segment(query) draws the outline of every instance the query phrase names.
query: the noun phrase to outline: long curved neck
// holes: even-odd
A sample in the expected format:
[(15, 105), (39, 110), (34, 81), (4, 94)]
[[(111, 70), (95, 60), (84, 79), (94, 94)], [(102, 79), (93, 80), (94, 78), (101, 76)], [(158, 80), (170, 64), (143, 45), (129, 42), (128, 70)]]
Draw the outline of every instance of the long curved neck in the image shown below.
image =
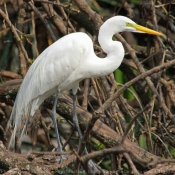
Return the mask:
[[(101, 27), (99, 31), (99, 35), (98, 37), (99, 43), (104, 51), (105, 52), (107, 53), (107, 57), (103, 59), (98, 59), (97, 57), (99, 64), (98, 62), (98, 66), (101, 71), (101, 75), (106, 75), (112, 72), (117, 69), (120, 65), (123, 59), (124, 55), (124, 49), (122, 44), (120, 43), (122, 42), (114, 41), (112, 39), (113, 35), (119, 32), (121, 32), (119, 28), (117, 28), (116, 22), (114, 22), (112, 18), (108, 20), (101, 26)], [(100, 69), (100, 66), (103, 67), (103, 71), (102, 68)]]
[[(122, 29), (118, 27), (116, 20), (116, 18), (114, 17), (109, 19), (100, 27), (98, 38), (99, 43), (104, 51), (108, 54), (115, 52), (118, 53), (117, 50), (122, 48), (120, 46), (118, 47), (119, 42), (116, 41), (115, 43), (112, 39), (112, 38), (114, 34), (121, 32)], [(124, 53), (124, 50), (123, 51)]]

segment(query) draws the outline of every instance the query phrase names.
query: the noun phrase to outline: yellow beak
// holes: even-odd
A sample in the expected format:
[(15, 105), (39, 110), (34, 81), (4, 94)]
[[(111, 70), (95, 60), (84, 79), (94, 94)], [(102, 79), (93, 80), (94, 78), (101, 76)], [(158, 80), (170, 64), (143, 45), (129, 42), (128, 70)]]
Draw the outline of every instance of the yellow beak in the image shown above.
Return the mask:
[(138, 31), (139, 31), (150, 34), (159, 36), (163, 36), (163, 34), (154, 30), (144, 27), (140, 25), (136, 24), (135, 26), (134, 24), (134, 28)]

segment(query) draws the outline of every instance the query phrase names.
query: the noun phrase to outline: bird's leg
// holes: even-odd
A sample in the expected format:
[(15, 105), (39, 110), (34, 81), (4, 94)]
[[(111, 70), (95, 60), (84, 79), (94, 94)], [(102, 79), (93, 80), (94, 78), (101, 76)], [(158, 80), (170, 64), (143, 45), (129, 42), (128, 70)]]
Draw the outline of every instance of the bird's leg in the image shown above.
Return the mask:
[[(83, 138), (82, 133), (80, 129), (77, 117), (76, 108), (76, 94), (73, 94), (73, 122), (75, 126), (78, 133), (80, 139), (82, 140)], [(95, 163), (91, 160), (89, 160), (89, 163), (88, 163), (90, 167), (92, 172), (95, 172), (93, 173), (94, 175), (97, 169), (98, 169), (102, 171), (103, 172), (102, 170), (98, 165), (94, 164)], [(85, 146), (84, 151), (85, 155), (89, 154), (88, 153), (87, 149)]]
[[(75, 126), (79, 136), (80, 140), (84, 139), (83, 138), (82, 133), (80, 129), (77, 117), (76, 108), (76, 94), (73, 94), (73, 122)], [(84, 151), (87, 156), (88, 152), (86, 148), (86, 146), (84, 150)]]
[[(60, 89), (58, 88), (55, 99), (54, 104), (52, 110), (52, 117), (53, 121), (56, 134), (56, 136), (58, 147), (58, 151), (61, 152), (62, 152), (62, 146), (60, 140), (60, 138), (57, 125), (56, 116), (56, 107), (59, 95), (60, 91)], [(60, 156), (60, 161), (62, 161), (62, 156)]]

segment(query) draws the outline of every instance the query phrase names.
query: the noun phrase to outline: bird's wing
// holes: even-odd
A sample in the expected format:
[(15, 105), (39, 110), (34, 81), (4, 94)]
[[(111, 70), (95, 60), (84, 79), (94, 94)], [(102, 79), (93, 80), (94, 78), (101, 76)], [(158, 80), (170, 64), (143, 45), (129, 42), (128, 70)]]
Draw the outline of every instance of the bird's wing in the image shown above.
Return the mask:
[[(70, 34), (62, 38), (54, 43), (41, 53), (40, 55), (31, 66), (26, 75), (21, 86), (16, 99), (12, 112), (9, 122), (14, 124), (15, 129), (12, 137), (11, 142), (13, 142), (15, 138), (14, 138), (17, 131), (20, 127), (23, 116), (29, 117), (30, 114), (34, 114), (35, 110), (39, 107), (34, 105), (40, 105), (49, 95), (54, 94), (58, 86), (62, 84), (70, 77), (83, 61), (87, 56), (89, 52), (89, 48), (93, 49), (92, 48), (92, 42), (90, 38), (86, 34), (82, 33), (73, 33), (75, 34)], [(76, 77), (72, 77), (70, 81), (76, 81)], [(66, 87), (62, 87), (62, 91), (66, 89)], [(40, 102), (37, 101), (40, 100)], [(33, 112), (30, 111), (33, 110)]]
[[(22, 84), (19, 92), (19, 96), (27, 98), (27, 101), (31, 101), (39, 96), (44, 94), (49, 91), (53, 90), (56, 86), (56, 88), (68, 79), (69, 76), (77, 69), (78, 69), (79, 65), (86, 57), (88, 53), (89, 48), (87, 47), (88, 43), (86, 42), (90, 42), (92, 43), (90, 39), (86, 34), (80, 33), (76, 33), (65, 36), (61, 39), (57, 41), (45, 50), (36, 60), (30, 68)], [(62, 91), (67, 88), (63, 87)], [(56, 92), (50, 92), (53, 94)], [(76, 76), (75, 78), (74, 82), (76, 80)]]

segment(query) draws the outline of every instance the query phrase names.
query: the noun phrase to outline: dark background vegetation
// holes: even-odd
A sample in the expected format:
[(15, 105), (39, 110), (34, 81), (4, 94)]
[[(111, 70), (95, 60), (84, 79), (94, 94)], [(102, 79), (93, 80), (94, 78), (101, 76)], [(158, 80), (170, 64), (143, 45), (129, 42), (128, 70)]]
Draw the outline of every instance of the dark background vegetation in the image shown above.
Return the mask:
[[(119, 174), (175, 174), (175, 120), (174, 116), (175, 110), (175, 87), (174, 83), (175, 47), (175, 28), (174, 24), (175, 14), (175, 8), (174, 1), (168, 0), (159, 1), (121, 0), (74, 0), (70, 1), (58, 0), (53, 1), (41, 0), (5, 0), (0, 2), (0, 141), (0, 174), (15, 174), (19, 173), (26, 174), (68, 174), (72, 173), (77, 174), (93, 174), (87, 165), (88, 160), (92, 159), (100, 167), (95, 174)], [(50, 114), (53, 104), (54, 96), (44, 102), (40, 109), (41, 114), (36, 114), (35, 121), (30, 125), (28, 134), (24, 139), (21, 150), (22, 154), (11, 152), (6, 149), (12, 129), (5, 133), (5, 128), (19, 87), (29, 67), (41, 52), (48, 46), (58, 39), (69, 33), (81, 31), (86, 33), (92, 38), (96, 54), (101, 57), (105, 57), (105, 53), (101, 49), (98, 43), (97, 37), (99, 28), (105, 20), (116, 15), (121, 15), (129, 17), (137, 23), (161, 32), (165, 35), (160, 37), (144, 34), (136, 34), (125, 32), (115, 35), (114, 40), (120, 40), (125, 48), (125, 56), (122, 65), (113, 73), (106, 77), (92, 78), (81, 82), (78, 94), (78, 104), (77, 111), (80, 124), (84, 137), (84, 142), (81, 143), (78, 138), (72, 122), (72, 107), (71, 92), (62, 94), (57, 106), (59, 132), (61, 133), (61, 138), (64, 150), (70, 157), (65, 159), (60, 165), (59, 158), (59, 154), (51, 151), (56, 147), (55, 134)], [(85, 142), (89, 153), (89, 155), (82, 155)]]

